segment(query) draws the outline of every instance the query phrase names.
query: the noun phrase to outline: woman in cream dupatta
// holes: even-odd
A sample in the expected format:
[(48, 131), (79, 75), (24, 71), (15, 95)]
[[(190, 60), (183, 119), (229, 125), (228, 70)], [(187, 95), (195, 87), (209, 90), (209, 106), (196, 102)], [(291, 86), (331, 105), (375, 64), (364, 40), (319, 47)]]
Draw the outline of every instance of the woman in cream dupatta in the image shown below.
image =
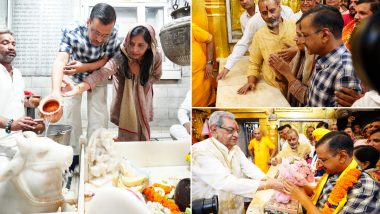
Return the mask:
[(153, 83), (159, 80), (162, 74), (162, 60), (161, 55), (157, 49), (157, 44), (155, 38), (155, 32), (152, 26), (148, 25), (140, 25), (133, 28), (128, 33), (115, 56), (108, 61), (102, 68), (94, 72), (82, 82), (64, 95), (68, 96), (90, 90), (97, 84), (111, 75), (113, 75), (113, 98), (111, 106), (111, 121), (119, 127), (118, 134), (118, 141), (145, 141), (150, 140), (150, 129), (149, 122), (153, 120)]
[(297, 21), (296, 34), (295, 39), (298, 49), (297, 53), (289, 64), (282, 59), (276, 54), (271, 54), (269, 60), (270, 66), (275, 70), (281, 74), (286, 78), (288, 82), (287, 99), (289, 103), (292, 107), (301, 107), (305, 105), (306, 98), (306, 94), (307, 90), (310, 85), (310, 78), (314, 69), (315, 55), (308, 54), (303, 43), (303, 38), (302, 34), (300, 30), (300, 25)]

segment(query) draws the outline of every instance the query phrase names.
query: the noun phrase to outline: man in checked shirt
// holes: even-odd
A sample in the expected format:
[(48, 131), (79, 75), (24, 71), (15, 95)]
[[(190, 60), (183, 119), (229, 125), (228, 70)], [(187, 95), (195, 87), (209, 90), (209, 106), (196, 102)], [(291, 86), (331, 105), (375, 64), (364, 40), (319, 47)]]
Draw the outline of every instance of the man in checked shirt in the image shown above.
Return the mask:
[(313, 73), (311, 77), (311, 83), (306, 93), (306, 106), (315, 107), (330, 107), (339, 106), (335, 99), (335, 91), (339, 91), (343, 87), (349, 88), (357, 92), (361, 92), (360, 82), (353, 68), (351, 53), (345, 47), (342, 41), (342, 37), (343, 19), (338, 9), (328, 6), (320, 5), (305, 13), (301, 18), (301, 32), (303, 36), (303, 42), (309, 54), (313, 54), (318, 55)]
[(285, 182), (285, 193), (290, 194), (292, 198), (299, 201), (308, 213), (318, 214), (325, 213), (326, 209), (330, 208), (331, 213), (348, 214), (376, 214), (380, 213), (380, 205), (379, 201), (380, 197), (380, 186), (363, 170), (358, 165), (353, 156), (353, 141), (346, 133), (333, 131), (326, 134), (316, 143), (315, 148), (319, 160), (325, 170), (325, 174), (320, 179), (317, 186), (313, 189), (307, 186), (299, 187), (289, 182)]
[[(113, 55), (116, 49), (117, 37), (117, 30), (115, 26), (116, 14), (113, 7), (104, 3), (99, 3), (94, 6), (86, 23), (79, 23), (62, 30), (62, 36), (60, 44), (59, 52), (53, 65), (52, 78), (52, 96), (61, 100), (61, 85), (63, 81), (63, 76), (67, 75), (77, 84), (83, 82), (83, 79), (88, 76), (91, 72), (101, 68)], [(107, 86), (106, 82), (92, 89), (91, 93), (87, 93), (87, 111), (88, 115), (87, 138), (89, 138), (94, 131), (99, 128), (107, 128), (108, 120), (108, 114), (106, 98), (107, 96)], [(73, 170), (79, 158), (79, 138), (82, 133), (81, 112), (81, 105), (82, 95), (64, 98), (64, 114), (62, 123), (68, 124), (72, 126), (70, 143), (74, 150), (74, 159), (73, 164), (70, 169)]]

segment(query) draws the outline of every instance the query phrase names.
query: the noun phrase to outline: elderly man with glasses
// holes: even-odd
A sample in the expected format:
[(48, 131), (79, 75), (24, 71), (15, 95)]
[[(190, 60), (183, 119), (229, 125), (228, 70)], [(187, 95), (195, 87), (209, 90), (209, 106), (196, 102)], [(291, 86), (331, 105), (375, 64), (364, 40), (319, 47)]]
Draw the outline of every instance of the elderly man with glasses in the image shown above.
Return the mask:
[[(63, 76), (67, 74), (74, 83), (80, 83), (92, 72), (102, 67), (113, 55), (116, 49), (117, 37), (117, 30), (114, 25), (116, 21), (116, 13), (113, 7), (104, 3), (99, 3), (94, 6), (86, 23), (76, 24), (67, 28), (62, 30), (62, 36), (60, 44), (59, 52), (53, 65), (52, 78), (52, 93), (50, 96), (62, 99), (61, 92), (61, 85), (63, 81)], [(106, 128), (108, 124), (107, 95), (107, 86), (105, 82), (92, 89), (91, 93), (87, 93), (87, 109), (88, 115), (87, 138), (89, 138), (94, 131), (99, 128)], [(79, 139), (82, 132), (81, 105), (82, 95), (71, 97), (67, 97), (64, 101), (64, 114), (62, 123), (70, 124), (72, 127), (70, 142), (74, 150), (74, 157), (73, 166), (75, 166), (78, 160), (79, 150)]]
[(219, 203), (219, 213), (243, 213), (244, 209), (244, 197), (252, 198), (256, 191), (269, 188), (283, 191), (283, 186), (280, 181), (273, 179), (265, 179), (265, 174), (256, 166), (249, 161), (237, 144), (239, 136), (239, 128), (232, 113), (223, 111), (214, 111), (209, 120), (211, 132), (213, 137), (192, 145), (192, 200), (206, 198), (210, 198), (214, 195), (218, 195)]

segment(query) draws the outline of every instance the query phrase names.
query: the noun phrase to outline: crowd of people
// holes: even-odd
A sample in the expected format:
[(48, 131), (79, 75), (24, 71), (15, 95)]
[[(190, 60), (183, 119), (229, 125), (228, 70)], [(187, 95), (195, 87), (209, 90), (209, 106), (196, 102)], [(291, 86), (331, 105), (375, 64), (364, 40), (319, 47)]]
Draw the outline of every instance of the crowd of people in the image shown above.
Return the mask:
[[(353, 0), (344, 2), (328, 0), (324, 3), (316, 0), (299, 0), (300, 11), (295, 11), (282, 4), (280, 0), (260, 0), (256, 3), (252, 0), (241, 0), (240, 4), (245, 9), (240, 18), (240, 24), (243, 30), (243, 34), (239, 41), (235, 44), (224, 66), (217, 76), (218, 80), (234, 77), (229, 72), (249, 50), (249, 64), (246, 69), (247, 82), (238, 89), (236, 96), (243, 95), (255, 90), (258, 81), (261, 77), (266, 83), (280, 90), (291, 106), (326, 107), (348, 106), (363, 107), (378, 107), (379, 94), (373, 90), (368, 91), (370, 87), (361, 81), (354, 66), (351, 51), (356, 51), (351, 48), (352, 38), (357, 28), (370, 17), (379, 12), (380, 5), (378, 0)], [(208, 99), (213, 99), (215, 88), (210, 87), (200, 88), (193, 87), (193, 94), (201, 94), (208, 95)], [(208, 70), (203, 70), (202, 75), (204, 84), (213, 78)], [(214, 103), (192, 103), (196, 106), (203, 107), (212, 106)], [(207, 58), (207, 62), (213, 61), (212, 52)], [(206, 57), (201, 67), (207, 69)], [(202, 55), (196, 54), (192, 58), (201, 59)], [(202, 82), (201, 78), (196, 78), (198, 83)], [(208, 51), (204, 50), (205, 56)]]

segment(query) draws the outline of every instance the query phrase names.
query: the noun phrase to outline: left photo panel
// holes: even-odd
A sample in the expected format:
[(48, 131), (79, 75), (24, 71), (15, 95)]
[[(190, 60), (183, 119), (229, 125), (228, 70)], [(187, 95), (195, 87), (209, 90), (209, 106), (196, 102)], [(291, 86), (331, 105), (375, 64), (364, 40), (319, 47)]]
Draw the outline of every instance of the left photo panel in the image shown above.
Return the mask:
[(105, 2), (94, 0), (58, 0), (54, 1), (0, 0), (0, 201), (1, 213), (149, 213), (191, 213), (190, 203), (191, 87), (190, 39), (191, 33), (191, 2), (187, 0), (113, 0)]

